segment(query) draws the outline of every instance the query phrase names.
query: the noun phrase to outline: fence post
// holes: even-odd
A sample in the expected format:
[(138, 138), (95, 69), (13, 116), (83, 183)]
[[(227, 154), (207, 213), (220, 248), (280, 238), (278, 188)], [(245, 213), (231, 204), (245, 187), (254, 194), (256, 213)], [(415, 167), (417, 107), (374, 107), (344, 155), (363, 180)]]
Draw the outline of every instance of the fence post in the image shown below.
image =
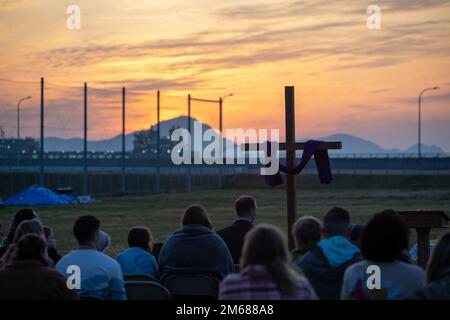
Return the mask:
[(40, 143), (39, 162), (39, 185), (43, 187), (45, 183), (44, 178), (44, 78), (41, 78), (40, 89), (41, 96), (40, 105)]
[[(191, 97), (189, 93), (188, 96), (188, 131), (190, 135), (190, 145), (192, 148), (192, 144), (191, 125)], [(192, 189), (192, 179), (191, 164), (188, 164), (188, 168), (187, 187), (187, 191), (191, 191)], [(192, 149), (189, 156), (192, 164)]]
[(223, 168), (224, 164), (223, 147), (223, 138), (222, 134), (223, 128), (223, 101), (222, 97), (220, 97), (219, 102), (219, 117), (220, 143), (220, 149), (219, 151), (221, 160), (219, 164), (219, 188), (223, 188)]
[(160, 173), (161, 175), (161, 158), (160, 151), (161, 153), (160, 146), (160, 92), (158, 89), (157, 94), (157, 165), (156, 186), (156, 192), (160, 194), (160, 188), (161, 178)]
[(84, 86), (84, 140), (83, 161), (83, 195), (87, 195), (89, 191), (88, 188), (88, 182), (87, 161), (87, 84), (85, 81)]
[(125, 154), (125, 98), (126, 92), (125, 87), (122, 87), (122, 160), (121, 181), (121, 187), (120, 185), (121, 190), (121, 194), (124, 195), (126, 191), (126, 174), (125, 169), (126, 171)]

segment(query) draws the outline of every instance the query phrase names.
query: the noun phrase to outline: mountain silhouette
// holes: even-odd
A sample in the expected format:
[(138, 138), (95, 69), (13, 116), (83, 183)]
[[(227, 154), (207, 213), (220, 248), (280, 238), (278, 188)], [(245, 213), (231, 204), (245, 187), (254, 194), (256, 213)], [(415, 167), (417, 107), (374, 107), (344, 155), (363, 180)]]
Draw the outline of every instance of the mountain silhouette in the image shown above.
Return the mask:
[[(413, 154), (417, 153), (417, 143), (404, 150), (393, 148), (384, 148), (368, 140), (363, 139), (356, 136), (341, 133), (318, 138), (319, 140), (330, 141), (342, 141), (343, 145), (343, 149), (338, 151), (330, 151), (333, 153), (352, 154), (350, 153), (361, 154), (391, 154), (406, 153)], [(45, 140), (45, 151), (83, 151), (83, 138), (73, 138), (67, 139), (55, 137), (47, 137)], [(121, 151), (121, 134), (108, 139), (98, 140), (88, 140), (88, 151)], [(181, 116), (160, 122), (161, 136), (168, 136), (172, 128), (188, 128), (188, 120), (187, 116)], [(445, 151), (439, 147), (434, 145), (426, 145), (422, 144), (422, 153), (445, 153)], [(133, 148), (134, 132), (125, 136), (125, 142), (126, 150), (130, 152)], [(212, 128), (208, 124), (202, 123), (202, 131)], [(194, 123), (197, 119), (191, 117), (191, 128), (193, 133)], [(146, 130), (157, 130), (156, 124), (150, 127)]]

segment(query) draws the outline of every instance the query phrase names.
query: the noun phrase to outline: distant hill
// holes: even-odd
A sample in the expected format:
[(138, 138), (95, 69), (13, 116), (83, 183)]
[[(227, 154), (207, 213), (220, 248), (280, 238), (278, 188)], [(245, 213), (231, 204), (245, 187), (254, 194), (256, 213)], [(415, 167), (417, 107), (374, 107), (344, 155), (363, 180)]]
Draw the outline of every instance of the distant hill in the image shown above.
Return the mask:
[[(84, 149), (83, 138), (72, 138), (68, 139), (53, 137), (45, 138), (45, 151), (80, 151)], [(88, 140), (88, 150), (93, 151), (121, 151), (122, 145), (122, 137), (120, 134), (111, 138), (103, 140)], [(174, 128), (181, 128), (188, 129), (188, 116), (179, 116), (179, 117), (160, 122), (161, 137), (170, 135), (170, 130)], [(125, 135), (125, 148), (128, 152), (133, 150), (134, 132), (129, 134)], [(191, 117), (191, 128), (194, 136), (194, 122), (199, 120)], [(212, 128), (207, 124), (202, 123), (202, 132)], [(157, 130), (157, 125), (153, 125), (147, 130)]]
[[(45, 138), (45, 151), (80, 151), (84, 149), (83, 139), (79, 138), (72, 138), (68, 139), (52, 137), (47, 137), (49, 138)], [(103, 140), (88, 140), (88, 151), (121, 151), (121, 135), (118, 135), (112, 138)], [(131, 151), (133, 148), (133, 142), (134, 138), (133, 134), (129, 134), (125, 136), (125, 140), (126, 150)]]
[[(319, 138), (319, 140), (334, 141), (342, 141), (343, 145), (343, 150), (337, 151), (331, 151), (334, 153), (338, 152), (347, 154), (351, 153), (362, 154), (380, 154), (417, 153), (417, 144), (414, 145), (404, 150), (384, 148), (370, 141), (352, 135), (344, 134), (335, 134)], [(83, 150), (83, 139), (79, 138), (74, 138), (68, 139), (53, 137), (45, 138), (45, 149), (48, 151), (79, 151)], [(121, 135), (117, 135), (109, 139), (88, 141), (88, 149), (91, 151), (121, 151)], [(169, 136), (171, 128), (188, 128), (188, 118), (185, 116), (179, 116), (179, 117), (160, 122), (161, 136)], [(422, 153), (446, 153), (440, 147), (433, 145), (422, 145)], [(126, 134), (125, 143), (127, 152), (133, 150), (134, 133)], [(202, 124), (202, 130), (204, 131), (211, 128), (208, 124)], [(194, 126), (195, 118), (191, 118), (191, 127), (193, 131)], [(153, 125), (148, 130), (157, 130), (157, 126)]]
[[(331, 141), (342, 141), (343, 145), (343, 150), (339, 151), (339, 152), (347, 154), (351, 153), (380, 154), (395, 154), (402, 153), (415, 154), (418, 152), (417, 147), (418, 145), (416, 144), (406, 149), (402, 150), (395, 148), (390, 149), (388, 148), (384, 148), (370, 141), (362, 139), (358, 137), (350, 135), (344, 134), (336, 134), (324, 137), (318, 139), (320, 140)], [(444, 150), (437, 146), (433, 145), (430, 146), (422, 144), (422, 154), (431, 153), (446, 153)]]
[[(421, 148), (421, 153), (427, 154), (445, 153), (445, 151), (439, 147), (435, 145), (423, 145), (422, 143)], [(418, 144), (416, 144), (412, 146), (403, 151), (406, 153), (417, 153), (418, 151)]]
[(403, 151), (396, 149), (387, 149), (380, 146), (368, 140), (363, 139), (358, 137), (346, 134), (335, 134), (328, 136), (319, 138), (319, 140), (330, 141), (342, 141), (343, 145), (343, 150), (338, 151), (344, 153), (365, 153), (370, 154), (368, 153), (378, 154), (385, 153), (383, 154), (390, 153), (402, 153)]

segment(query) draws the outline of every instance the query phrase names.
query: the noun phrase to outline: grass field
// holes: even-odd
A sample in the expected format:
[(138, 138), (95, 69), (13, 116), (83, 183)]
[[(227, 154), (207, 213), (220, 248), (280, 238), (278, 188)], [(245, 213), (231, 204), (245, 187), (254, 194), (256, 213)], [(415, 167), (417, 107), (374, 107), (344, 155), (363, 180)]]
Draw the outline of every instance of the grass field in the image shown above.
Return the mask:
[[(232, 222), (234, 218), (233, 201), (239, 194), (249, 194), (255, 196), (258, 202), (258, 212), (257, 223), (265, 222), (275, 224), (286, 230), (286, 213), (285, 190), (280, 188), (271, 189), (265, 188), (257, 189), (231, 189), (150, 195), (103, 198), (93, 205), (62, 206), (56, 207), (42, 207), (36, 208), (44, 224), (53, 227), (57, 238), (58, 249), (61, 253), (65, 253), (76, 246), (71, 230), (74, 221), (79, 215), (90, 214), (96, 215), (101, 220), (102, 228), (112, 236), (112, 244), (106, 253), (113, 255), (126, 248), (127, 231), (131, 226), (142, 225), (150, 228), (156, 241), (163, 242), (179, 225), (180, 217), (185, 207), (193, 203), (199, 203), (205, 206), (209, 212), (216, 230)], [(360, 190), (347, 189), (343, 190), (298, 190), (298, 215), (310, 214), (321, 218), (327, 210), (334, 206), (342, 206), (350, 211), (353, 222), (366, 223), (372, 214), (383, 209), (391, 208), (396, 210), (417, 209), (436, 209), (450, 211), (450, 190), (446, 189), (417, 191), (389, 189), (379, 190)], [(9, 220), (19, 208), (9, 208), (0, 208), (0, 222), (2, 226), (3, 237), (9, 228)], [(434, 230), (431, 237), (436, 237), (444, 232), (444, 230)], [(412, 241), (416, 241), (413, 233)]]

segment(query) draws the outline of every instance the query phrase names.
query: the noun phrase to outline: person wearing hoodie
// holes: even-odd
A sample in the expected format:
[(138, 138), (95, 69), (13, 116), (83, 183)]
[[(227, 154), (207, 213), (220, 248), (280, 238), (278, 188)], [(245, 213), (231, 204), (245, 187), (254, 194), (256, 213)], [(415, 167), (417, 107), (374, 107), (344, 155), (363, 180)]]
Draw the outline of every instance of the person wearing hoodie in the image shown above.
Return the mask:
[(344, 209), (336, 207), (328, 211), (324, 218), (323, 223), (322, 231), (324, 239), (318, 242), (315, 248), (295, 260), (295, 264), (301, 269), (312, 285), (315, 291), (321, 300), (338, 300), (340, 297), (340, 292), (345, 271), (347, 267), (361, 260), (360, 249), (349, 240), (350, 232), (350, 217), (348, 212)]
[(233, 272), (234, 263), (230, 252), (226, 244), (221, 237), (211, 230), (212, 226), (207, 213), (206, 209), (199, 205), (192, 205), (187, 208), (182, 217), (181, 222), (182, 227), (171, 235), (162, 246), (158, 260), (160, 281), (163, 283), (168, 276), (174, 274), (206, 274), (221, 280), (229, 273)]

